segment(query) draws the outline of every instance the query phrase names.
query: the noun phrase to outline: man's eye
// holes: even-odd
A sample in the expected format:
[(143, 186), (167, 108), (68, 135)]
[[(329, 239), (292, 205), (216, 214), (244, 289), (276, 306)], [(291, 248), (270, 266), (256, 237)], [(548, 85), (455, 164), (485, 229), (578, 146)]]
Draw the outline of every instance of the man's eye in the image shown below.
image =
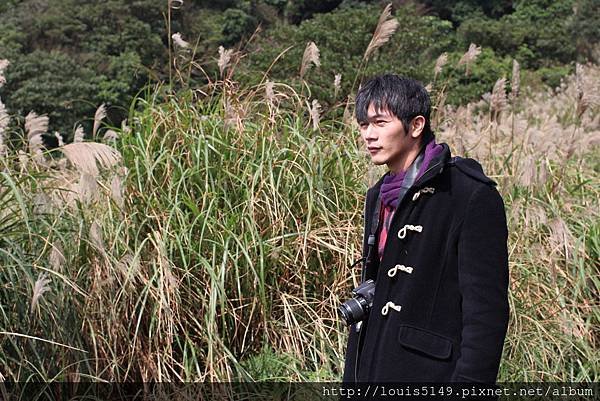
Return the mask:
[(377, 123), (376, 124), (380, 126), (385, 125), (386, 121), (384, 120), (379, 120), (375, 122)]

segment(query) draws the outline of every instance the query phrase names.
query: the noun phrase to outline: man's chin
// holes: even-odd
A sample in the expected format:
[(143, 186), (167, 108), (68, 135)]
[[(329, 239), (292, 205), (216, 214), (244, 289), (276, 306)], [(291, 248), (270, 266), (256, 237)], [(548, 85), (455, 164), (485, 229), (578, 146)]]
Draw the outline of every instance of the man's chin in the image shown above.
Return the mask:
[(371, 160), (373, 164), (378, 166), (386, 164), (386, 162), (387, 161), (376, 158), (372, 158)]

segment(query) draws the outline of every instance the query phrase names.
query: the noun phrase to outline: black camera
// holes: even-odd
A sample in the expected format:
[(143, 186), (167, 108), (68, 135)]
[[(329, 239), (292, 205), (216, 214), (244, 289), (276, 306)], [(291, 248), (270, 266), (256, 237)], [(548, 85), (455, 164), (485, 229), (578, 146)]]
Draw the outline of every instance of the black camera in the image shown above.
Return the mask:
[(375, 282), (370, 279), (361, 284), (352, 291), (353, 298), (348, 300), (338, 307), (338, 311), (341, 318), (345, 321), (348, 326), (361, 321), (365, 319), (372, 307), (375, 289)]

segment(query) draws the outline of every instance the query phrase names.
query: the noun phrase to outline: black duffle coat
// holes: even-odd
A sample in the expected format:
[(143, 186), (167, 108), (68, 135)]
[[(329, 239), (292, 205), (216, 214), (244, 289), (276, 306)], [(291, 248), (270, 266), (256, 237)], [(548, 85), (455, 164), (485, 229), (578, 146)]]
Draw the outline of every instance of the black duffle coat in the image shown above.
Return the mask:
[[(479, 163), (471, 159), (452, 158), (447, 144), (441, 144), (445, 150), (430, 162), (425, 172), (406, 193), (393, 216), (381, 261), (377, 257), (364, 273), (366, 277), (376, 281), (375, 294), (372, 308), (358, 333), (355, 325), (350, 326), (343, 381), (348, 382), (495, 382), (497, 375), (509, 318), (508, 281), (507, 227), (503, 202), (492, 180), (485, 176)], [(365, 210), (364, 257), (367, 252), (367, 238), (383, 177), (367, 192)]]

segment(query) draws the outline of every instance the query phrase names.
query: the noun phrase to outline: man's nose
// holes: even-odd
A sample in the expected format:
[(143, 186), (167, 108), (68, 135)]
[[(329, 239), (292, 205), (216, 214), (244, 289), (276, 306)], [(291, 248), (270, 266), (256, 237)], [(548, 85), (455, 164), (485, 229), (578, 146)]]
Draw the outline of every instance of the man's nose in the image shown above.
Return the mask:
[(368, 124), (367, 129), (366, 127), (365, 133), (364, 135), (365, 139), (374, 139), (375, 135), (375, 131), (372, 124)]

